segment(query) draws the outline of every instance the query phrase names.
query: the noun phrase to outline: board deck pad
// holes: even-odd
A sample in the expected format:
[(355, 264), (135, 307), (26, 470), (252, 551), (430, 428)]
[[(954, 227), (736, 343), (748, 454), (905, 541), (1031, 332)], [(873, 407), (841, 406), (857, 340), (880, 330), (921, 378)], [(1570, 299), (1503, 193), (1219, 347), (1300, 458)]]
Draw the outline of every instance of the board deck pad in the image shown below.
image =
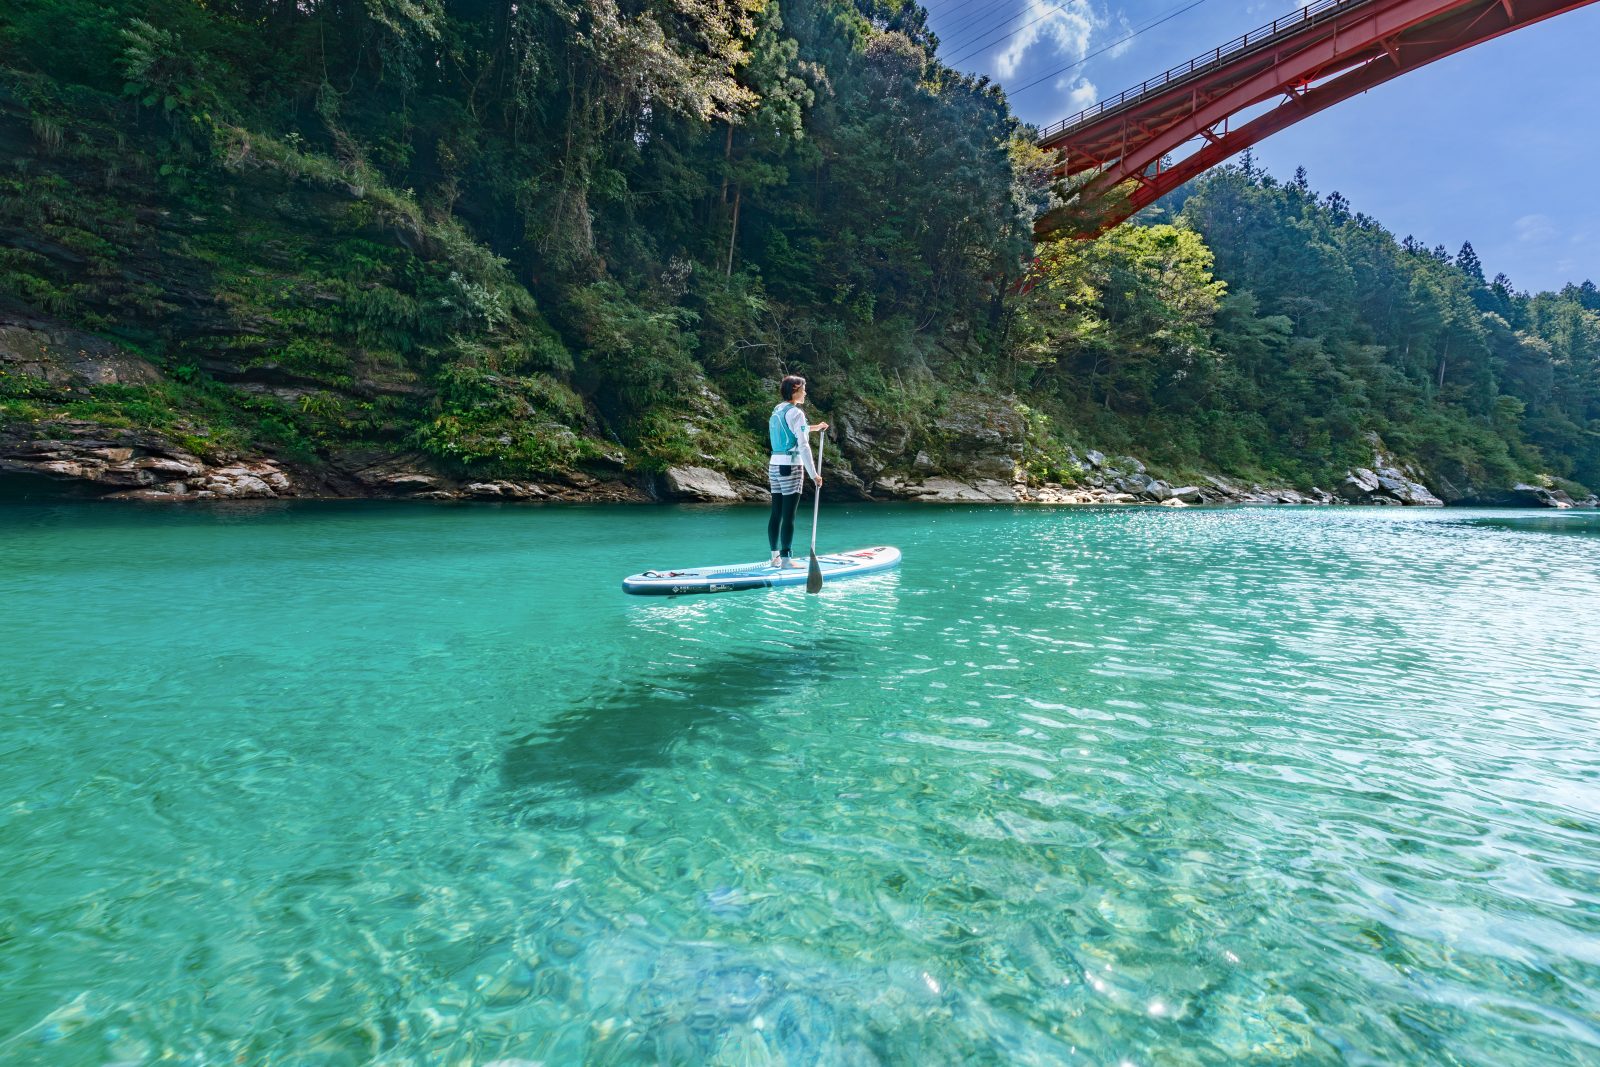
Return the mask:
[[(799, 568), (780, 570), (762, 562), (695, 568), (647, 570), (624, 579), (622, 585), (624, 592), (637, 595), (681, 596), (763, 588), (805, 585), (808, 575), (809, 557), (796, 556)], [(837, 553), (819, 554), (818, 559), (824, 583), (879, 573), (892, 569), (901, 562), (901, 552), (893, 546), (877, 546)]]

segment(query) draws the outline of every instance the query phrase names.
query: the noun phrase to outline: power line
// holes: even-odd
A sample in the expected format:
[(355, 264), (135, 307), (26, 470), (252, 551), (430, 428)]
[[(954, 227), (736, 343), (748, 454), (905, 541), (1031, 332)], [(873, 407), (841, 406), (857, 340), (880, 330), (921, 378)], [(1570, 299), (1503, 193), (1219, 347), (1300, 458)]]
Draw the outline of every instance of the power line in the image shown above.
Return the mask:
[(1208, 0), (1192, 0), (1194, 1), (1174, 10), (1156, 20), (1093, 52), (1087, 54), (1078, 60), (1013, 90), (1007, 89), (1007, 98), (1013, 98), (1021, 93), (1038, 85), (1051, 80), (1073, 69), (1081, 66), (1089, 60), (1099, 56), (1175, 18), (1208, 2)]
[(954, 4), (949, 7), (936, 12), (929, 10), (929, 14), (930, 18), (936, 14), (942, 19), (947, 17), (967, 7), (977, 0), (960, 0), (960, 2)]
[[(952, 31), (949, 40), (941, 38), (939, 42), (941, 49), (948, 51), (964, 46), (972, 39), (990, 31), (996, 27), (980, 25), (976, 28), (958, 32)], [(1007, 25), (1024, 16), (1027, 12), (1027, 7), (1025, 7), (1001, 22), (999, 26)]]
[[(967, 7), (977, 0), (959, 0), (961, 1), (943, 10), (937, 12), (941, 19), (947, 17), (955, 12)], [(934, 12), (930, 12), (930, 17), (933, 13)]]
[[(948, 31), (953, 38), (962, 36), (967, 33), (970, 28), (989, 14), (992, 10), (1012, 2), (1012, 0), (991, 0), (986, 4), (975, 11), (972, 15), (953, 26)], [(1012, 21), (1016, 18), (1021, 17), (1022, 11), (1006, 20), (1006, 23)]]
[[(971, 48), (954, 59), (945, 61), (947, 65), (953, 65), (982, 52), (1002, 41), (1008, 40), (1041, 21), (1067, 9), (1067, 8), (1080, 0), (1066, 0), (1017, 29), (998, 37)], [(967, 44), (971, 43), (970, 38)]]

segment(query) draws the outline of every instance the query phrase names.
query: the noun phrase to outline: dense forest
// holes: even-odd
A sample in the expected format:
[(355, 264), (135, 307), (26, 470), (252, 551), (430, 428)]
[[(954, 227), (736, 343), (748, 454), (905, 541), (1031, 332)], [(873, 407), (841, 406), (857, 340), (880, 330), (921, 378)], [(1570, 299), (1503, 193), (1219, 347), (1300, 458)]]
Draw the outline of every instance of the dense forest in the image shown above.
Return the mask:
[(755, 482), (765, 461), (761, 429), (781, 373), (809, 374), (816, 403), (896, 442), (876, 468), (933, 458), (952, 407), (975, 397), (1019, 414), (1030, 476), (1071, 482), (1087, 447), (1131, 452), (1172, 473), (1220, 471), (1308, 487), (1372, 460), (1371, 436), (1427, 469), (1451, 499), (1529, 479), (1579, 494), (1600, 484), (1600, 295), (1592, 284), (1532, 295), (1485, 273), (1468, 243), (1455, 254), (1396, 237), (1339, 197), (1261, 173), (1249, 159), (1215, 171), (1104, 238), (1032, 245), (1032, 219), (1063, 193), (998, 87), (942, 66), (923, 8), (896, 0), (216, 0), (10, 0), (0, 11), (0, 338), (0, 443), (45, 438), (88, 425), (151, 433), (209, 462), (260, 452), (305, 470), (352, 470), (401, 453), (458, 477), (638, 481), (680, 464), (708, 465)]

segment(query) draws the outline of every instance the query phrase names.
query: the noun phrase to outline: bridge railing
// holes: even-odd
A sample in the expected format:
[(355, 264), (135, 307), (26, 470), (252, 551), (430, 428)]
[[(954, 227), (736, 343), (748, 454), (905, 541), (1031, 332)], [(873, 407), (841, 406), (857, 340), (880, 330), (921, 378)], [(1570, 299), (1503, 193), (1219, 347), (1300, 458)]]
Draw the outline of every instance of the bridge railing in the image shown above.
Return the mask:
[(1078, 126), (1171, 85), (1218, 66), (1279, 37), (1328, 19), (1349, 9), (1361, 6), (1372, 0), (1314, 0), (1297, 13), (1285, 16), (1234, 39), (1205, 54), (1198, 56), (1117, 95), (1098, 102), (1075, 115), (1052, 124), (1041, 131), (1039, 139), (1045, 140)]

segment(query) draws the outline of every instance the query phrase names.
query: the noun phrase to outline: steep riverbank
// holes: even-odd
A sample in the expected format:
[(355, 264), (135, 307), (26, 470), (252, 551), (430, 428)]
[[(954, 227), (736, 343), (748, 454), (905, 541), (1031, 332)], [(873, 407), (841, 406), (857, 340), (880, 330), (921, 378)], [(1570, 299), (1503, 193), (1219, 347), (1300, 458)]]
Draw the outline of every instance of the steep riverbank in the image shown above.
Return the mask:
[[(1387, 453), (1374, 436), (1371, 466), (1352, 469), (1332, 488), (1264, 484), (1219, 472), (1154, 472), (1137, 457), (1068, 448), (1047, 460), (1048, 476), (1029, 473), (1041, 460), (1014, 403), (966, 395), (948, 407), (938, 424), (938, 442), (916, 443), (903, 425), (876, 423), (862, 407), (847, 405), (834, 418), (836, 448), (828, 465), (830, 499), (922, 501), (931, 503), (1158, 504), (1177, 506), (1232, 503), (1590, 507), (1600, 506), (1594, 496), (1575, 500), (1561, 490), (1527, 483), (1464, 495), (1457, 487)], [(765, 500), (767, 490), (744, 471), (722, 469), (713, 455), (654, 474), (574, 470), (539, 479), (462, 477), (418, 452), (351, 451), (315, 466), (260, 452), (207, 451), (149, 429), (113, 426), (86, 419), (45, 419), (0, 427), (0, 482), (9, 479), (12, 494), (169, 503), (210, 500), (301, 498), (623, 502), (670, 501), (725, 502)], [(36, 344), (22, 370), (73, 388), (160, 380), (155, 367), (89, 338), (54, 337), (48, 348), (32, 330), (0, 327), (0, 357), (17, 365), (17, 337)]]

